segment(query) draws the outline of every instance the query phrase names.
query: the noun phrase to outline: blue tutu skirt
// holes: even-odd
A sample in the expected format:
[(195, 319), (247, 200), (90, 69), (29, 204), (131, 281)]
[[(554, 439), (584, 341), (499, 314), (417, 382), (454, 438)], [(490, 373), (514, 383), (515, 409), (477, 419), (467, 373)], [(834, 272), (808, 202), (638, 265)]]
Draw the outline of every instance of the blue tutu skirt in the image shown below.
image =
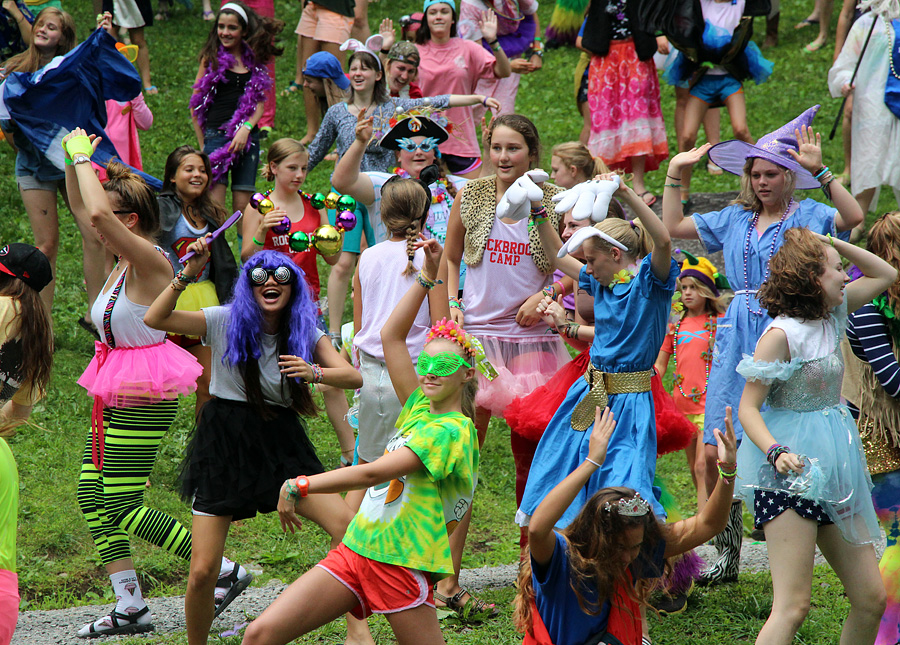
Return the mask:
[(848, 542), (859, 544), (873, 543), (882, 539), (871, 495), (873, 485), (868, 472), (863, 451), (856, 426), (847, 408), (840, 405), (819, 410), (799, 412), (785, 409), (772, 409), (762, 412), (763, 421), (777, 442), (790, 448), (791, 452), (805, 457), (803, 474), (796, 476), (782, 476), (767, 462), (765, 453), (750, 441), (743, 441), (738, 451), (738, 488), (736, 492), (752, 509), (755, 490), (779, 491), (813, 501), (820, 504)]

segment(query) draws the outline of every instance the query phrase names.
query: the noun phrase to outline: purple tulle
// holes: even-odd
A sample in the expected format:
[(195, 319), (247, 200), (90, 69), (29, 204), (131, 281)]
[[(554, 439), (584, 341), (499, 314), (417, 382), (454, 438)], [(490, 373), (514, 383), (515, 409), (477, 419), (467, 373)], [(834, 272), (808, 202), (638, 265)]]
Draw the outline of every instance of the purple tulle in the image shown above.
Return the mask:
[[(273, 84), (265, 64), (257, 64), (252, 50), (246, 43), (242, 43), (242, 61), (245, 67), (250, 70), (251, 75), (232, 118), (223, 126), (228, 142), (209, 155), (212, 168), (212, 179), (214, 184), (226, 175), (237, 156), (247, 151), (251, 144), (249, 136), (243, 150), (229, 152), (228, 148), (238, 130), (255, 112), (259, 103), (265, 100), (266, 93)], [(218, 86), (228, 82), (225, 72), (236, 64), (235, 57), (220, 44), (217, 54), (217, 65), (215, 69), (208, 65), (204, 76), (193, 86), (197, 93), (193, 94), (190, 100), (191, 111), (196, 115), (201, 130), (205, 127), (207, 114), (215, 99)]]

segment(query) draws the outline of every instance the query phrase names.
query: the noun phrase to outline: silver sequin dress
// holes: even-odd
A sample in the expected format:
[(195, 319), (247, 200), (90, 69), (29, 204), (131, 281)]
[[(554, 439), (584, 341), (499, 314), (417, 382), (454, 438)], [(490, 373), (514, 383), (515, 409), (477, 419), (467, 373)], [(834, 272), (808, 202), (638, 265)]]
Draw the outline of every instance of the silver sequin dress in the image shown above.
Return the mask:
[(881, 536), (871, 497), (872, 485), (856, 425), (847, 408), (840, 402), (843, 362), (839, 342), (846, 329), (846, 305), (841, 305), (824, 321), (803, 321), (782, 317), (773, 320), (769, 328), (781, 328), (787, 336), (792, 358), (789, 362), (759, 362), (746, 355), (736, 369), (748, 381), (757, 381), (771, 385), (766, 401), (768, 409), (762, 412), (763, 421), (777, 442), (806, 457), (804, 473), (800, 478), (780, 476), (766, 460), (765, 453), (750, 440), (743, 441), (738, 451), (738, 488), (736, 492), (752, 510), (755, 490), (779, 491), (820, 504), (848, 542), (862, 544), (880, 541)]

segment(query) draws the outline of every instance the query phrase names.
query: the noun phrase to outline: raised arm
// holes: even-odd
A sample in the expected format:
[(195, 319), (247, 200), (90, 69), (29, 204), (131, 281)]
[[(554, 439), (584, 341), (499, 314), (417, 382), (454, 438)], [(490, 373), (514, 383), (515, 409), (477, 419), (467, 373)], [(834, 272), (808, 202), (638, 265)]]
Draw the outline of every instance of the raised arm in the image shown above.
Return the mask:
[(539, 564), (544, 565), (550, 561), (555, 545), (554, 526), (585, 486), (590, 478), (605, 462), (607, 446), (616, 424), (609, 408), (602, 409), (598, 407), (595, 414), (595, 420), (590, 438), (588, 457), (577, 466), (575, 470), (547, 494), (535, 510), (530, 519), (528, 529), (529, 545), (533, 559)]
[(869, 302), (888, 288), (898, 279), (897, 271), (886, 261), (866, 250), (835, 238), (822, 238), (833, 244), (838, 253), (854, 264), (863, 272), (864, 276), (848, 284), (845, 289), (845, 294), (848, 312), (853, 312)]
[[(549, 218), (545, 218), (538, 226), (539, 236), (547, 257), (553, 266), (574, 280), (575, 284), (577, 285), (580, 273), (584, 265), (573, 257), (566, 255), (561, 258), (556, 257), (563, 244), (557, 229), (551, 225)], [(532, 211), (542, 207), (542, 202), (535, 200), (532, 204)]]
[[(429, 290), (417, 279), (399, 302), (391, 315), (384, 324), (381, 335), (387, 370), (396, 393), (402, 405), (419, 385), (418, 379), (406, 344), (406, 340), (422, 304)], [(416, 246), (425, 249), (425, 261), (421, 272), (428, 279), (433, 279), (437, 276), (441, 257), (441, 248), (437, 240), (431, 239), (417, 242)]]
[(630, 207), (642, 224), (645, 231), (653, 241), (653, 250), (651, 254), (651, 265), (654, 275), (662, 282), (667, 282), (670, 271), (672, 256), (672, 247), (671, 238), (667, 229), (660, 219), (650, 208), (624, 181), (620, 181), (619, 187), (615, 194)]
[(497, 42), (498, 22), (497, 15), (491, 9), (483, 12), (478, 24), (484, 39), (491, 47), (496, 60), (493, 69), (495, 78), (505, 78), (510, 76), (512, 72), (510, 60), (502, 48), (492, 46)]
[(707, 152), (712, 145), (708, 143), (702, 146), (677, 154), (669, 163), (666, 173), (665, 187), (663, 193), (662, 221), (672, 238), (679, 239), (698, 239), (699, 235), (692, 221), (684, 217), (680, 188), (683, 170), (696, 164)]
[(367, 146), (373, 135), (373, 127), (374, 117), (366, 117), (364, 107), (357, 116), (356, 131), (356, 138), (335, 166), (332, 181), (335, 190), (343, 194), (348, 194), (365, 204), (373, 204), (375, 200), (375, 193), (372, 180), (367, 174), (359, 172)]
[[(463, 254), (465, 233), (465, 228), (461, 220), (460, 211), (461, 199), (464, 193), (459, 193), (453, 203), (448, 221), (448, 225), (444, 251), (441, 264), (441, 275), (447, 274), (445, 281), (447, 286), (448, 298), (456, 298), (459, 291), (459, 282), (460, 266)], [(451, 307), (450, 312), (452, 320), (462, 325), (464, 321), (464, 314), (461, 308)]]
[[(666, 546), (665, 557), (671, 557), (685, 552), (702, 544), (725, 529), (733, 498), (735, 477), (720, 476), (706, 505), (697, 515), (674, 523), (666, 527)], [(727, 406), (725, 419), (726, 431), (724, 435), (717, 427), (714, 431), (718, 447), (718, 458), (723, 470), (736, 468), (737, 443), (732, 422), (732, 410)]]
[(149, 327), (175, 334), (203, 337), (207, 332), (206, 315), (201, 311), (174, 311), (178, 299), (187, 284), (202, 271), (209, 258), (208, 238), (211, 234), (207, 236), (196, 240), (187, 247), (187, 251), (192, 251), (196, 253), (188, 260), (181, 272), (187, 282), (182, 283), (178, 278), (164, 288), (146, 312), (143, 320)]

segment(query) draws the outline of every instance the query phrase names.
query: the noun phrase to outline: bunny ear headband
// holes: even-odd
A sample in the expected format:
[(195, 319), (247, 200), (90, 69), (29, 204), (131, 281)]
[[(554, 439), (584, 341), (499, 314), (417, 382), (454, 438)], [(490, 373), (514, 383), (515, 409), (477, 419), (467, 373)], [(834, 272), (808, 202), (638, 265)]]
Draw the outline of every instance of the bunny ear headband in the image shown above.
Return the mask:
[(341, 51), (351, 50), (356, 53), (363, 52), (370, 54), (376, 59), (379, 72), (382, 68), (382, 64), (377, 52), (381, 50), (383, 46), (383, 38), (380, 34), (376, 34), (369, 37), (364, 44), (358, 40), (353, 38), (346, 40), (340, 47)]
[(629, 249), (624, 245), (607, 234), (599, 230), (593, 226), (589, 226), (577, 230), (563, 245), (557, 255), (559, 259), (568, 254), (578, 251), (586, 240), (593, 237), (598, 237), (615, 247), (627, 253)]
[(592, 180), (579, 184), (568, 190), (559, 193), (552, 197), (552, 201), (557, 204), (554, 210), (561, 215), (571, 209), (573, 219), (578, 221), (590, 218), (594, 223), (598, 223), (607, 217), (609, 205), (613, 195), (620, 186), (620, 176), (614, 176), (612, 180)]
[(513, 183), (505, 192), (496, 208), (496, 214), (498, 218), (504, 218), (519, 221), (530, 216), (530, 203), (543, 199), (543, 190), (538, 184), (549, 180), (549, 175), (541, 169), (534, 169), (527, 172)]

